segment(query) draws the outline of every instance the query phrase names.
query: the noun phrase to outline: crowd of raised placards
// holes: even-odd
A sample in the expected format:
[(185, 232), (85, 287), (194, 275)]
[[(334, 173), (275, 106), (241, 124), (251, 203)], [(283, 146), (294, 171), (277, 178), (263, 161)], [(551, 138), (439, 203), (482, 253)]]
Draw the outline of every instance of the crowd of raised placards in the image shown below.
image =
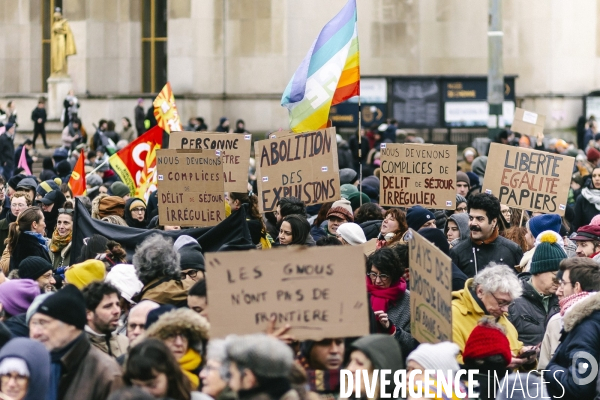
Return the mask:
[[(600, 393), (595, 378), (600, 357), (600, 191), (600, 139), (594, 120), (585, 121), (578, 146), (561, 140), (544, 140), (504, 131), (499, 135), (489, 166), (487, 156), (468, 146), (455, 162), (456, 149), (422, 154), (444, 154), (438, 157), (423, 156), (418, 168), (401, 167), (406, 159), (389, 144), (424, 145), (421, 138), (401, 132), (394, 121), (365, 131), (361, 139), (336, 136), (339, 177), (327, 182), (336, 201), (308, 205), (295, 196), (276, 195), (273, 211), (261, 213), (258, 171), (250, 158), (246, 191), (226, 191), (222, 209), (226, 218), (211, 224), (183, 228), (160, 221), (158, 207), (192, 201), (183, 194), (137, 198), (106, 162), (112, 145), (121, 148), (151, 127), (151, 115), (137, 109), (135, 125), (124, 118), (122, 133), (115, 133), (115, 124), (101, 120), (94, 135), (86, 134), (71, 103), (65, 105), (63, 144), (44, 163), (39, 177), (31, 175), (38, 133), (45, 142), (43, 101), (34, 111), (35, 136), (14, 149), (14, 137), (18, 124), (14, 103), (1, 114), (0, 157), (0, 398), (21, 399), (294, 399), (339, 398), (340, 370), (392, 370), (478, 370), (479, 398), (532, 398), (506, 391), (517, 371), (532, 371), (522, 387), (537, 387), (539, 397), (590, 399)], [(257, 326), (240, 326), (236, 316), (228, 314), (234, 300), (216, 294), (222, 287), (211, 289), (211, 274), (224, 285), (236, 283), (236, 304), (269, 302), (269, 289), (279, 289), (263, 279), (263, 291), (255, 291), (267, 265), (284, 261), (283, 282), (332, 274), (327, 285), (350, 285), (342, 277), (359, 271), (360, 283), (347, 308), (330, 305), (335, 288), (295, 287), (293, 282), (275, 292), (279, 302), (301, 302), (310, 295), (319, 304), (270, 312), (268, 307), (249, 315)], [(338, 264), (320, 265), (314, 260), (330, 246), (361, 246), (360, 256), (343, 263), (353, 270), (342, 273)], [(85, 153), (86, 195), (74, 197), (68, 183), (79, 157)], [(436, 210), (418, 202), (422, 196), (404, 196), (416, 180), (421, 194), (435, 190)], [(216, 278), (228, 265), (210, 253), (235, 252), (241, 268)], [(416, 232), (441, 252), (433, 263), (425, 246), (410, 246)], [(224, 117), (215, 132), (250, 135), (241, 120), (230, 130)], [(410, 301), (412, 284), (422, 300), (440, 307), (430, 312), (417, 303), (417, 317)], [(327, 338), (317, 332), (327, 324), (342, 323), (345, 314), (355, 318)], [(399, 168), (382, 171), (381, 149), (386, 149)], [(192, 118), (184, 131), (197, 132), (209, 129), (201, 118)], [(383, 190), (406, 206), (384, 206)], [(432, 323), (438, 317), (451, 325), (451, 334)], [(454, 399), (466, 393), (464, 384), (454, 382)], [(285, 177), (300, 183), (305, 172), (295, 171)], [(440, 290), (417, 265), (436, 275)], [(411, 332), (417, 323), (432, 334)], [(191, 167), (181, 166), (177, 174), (192, 174)], [(446, 166), (436, 164), (438, 158), (446, 158)], [(440, 269), (444, 257), (452, 262)]]

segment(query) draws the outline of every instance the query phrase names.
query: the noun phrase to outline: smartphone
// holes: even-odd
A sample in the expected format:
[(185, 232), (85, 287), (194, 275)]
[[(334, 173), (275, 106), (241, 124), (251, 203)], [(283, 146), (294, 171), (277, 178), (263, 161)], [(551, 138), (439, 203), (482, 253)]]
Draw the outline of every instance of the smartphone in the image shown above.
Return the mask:
[(536, 348), (529, 350), (519, 355), (519, 358), (523, 359), (528, 358), (531, 356), (536, 354)]

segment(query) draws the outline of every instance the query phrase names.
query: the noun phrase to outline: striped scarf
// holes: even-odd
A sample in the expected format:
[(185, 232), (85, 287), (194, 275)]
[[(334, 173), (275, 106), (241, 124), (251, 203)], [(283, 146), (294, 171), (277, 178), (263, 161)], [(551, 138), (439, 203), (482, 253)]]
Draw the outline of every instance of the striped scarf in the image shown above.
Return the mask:
[(582, 300), (592, 294), (592, 293), (584, 291), (579, 293), (578, 293), (568, 296), (564, 298), (559, 301), (560, 310), (560, 314), (562, 318), (563, 317), (568, 309), (581, 300)]

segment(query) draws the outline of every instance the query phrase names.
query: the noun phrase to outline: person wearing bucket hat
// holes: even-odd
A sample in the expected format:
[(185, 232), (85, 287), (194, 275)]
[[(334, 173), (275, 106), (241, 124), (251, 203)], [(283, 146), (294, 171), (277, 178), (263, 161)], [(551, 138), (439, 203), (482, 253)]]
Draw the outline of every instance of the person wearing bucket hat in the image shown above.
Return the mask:
[(540, 236), (540, 243), (535, 249), (530, 268), (530, 272), (521, 273), (519, 277), (523, 291), (522, 295), (514, 300), (509, 309), (509, 320), (517, 330), (519, 339), (525, 345), (536, 345), (542, 342), (547, 321), (560, 310), (556, 293), (558, 286), (557, 274), (560, 262), (568, 257), (552, 232), (546, 232)]
[(337, 228), (342, 224), (348, 222), (353, 222), (354, 220), (353, 210), (352, 210), (350, 201), (343, 199), (334, 202), (328, 212), (326, 217), (328, 222), (325, 230), (328, 236), (336, 236)]
[(67, 285), (62, 289), (48, 297), (42, 302), (29, 321), (30, 331), (30, 337), (42, 343), (50, 353), (51, 361), (51, 367), (49, 388), (44, 398), (59, 399), (92, 399), (96, 400), (105, 399), (114, 391), (118, 390), (122, 385), (122, 370), (114, 359), (92, 346), (84, 330), (87, 321), (85, 300), (81, 292), (74, 285)]

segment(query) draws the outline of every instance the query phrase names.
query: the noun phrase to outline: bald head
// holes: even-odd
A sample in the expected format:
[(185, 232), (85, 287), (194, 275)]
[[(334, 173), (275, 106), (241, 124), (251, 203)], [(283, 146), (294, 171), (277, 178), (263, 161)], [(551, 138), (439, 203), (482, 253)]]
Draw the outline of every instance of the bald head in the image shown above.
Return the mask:
[(146, 321), (149, 312), (159, 307), (160, 305), (154, 301), (148, 300), (143, 300), (132, 308), (129, 313), (127, 325), (127, 336), (130, 341), (132, 341), (144, 332), (144, 328)]

